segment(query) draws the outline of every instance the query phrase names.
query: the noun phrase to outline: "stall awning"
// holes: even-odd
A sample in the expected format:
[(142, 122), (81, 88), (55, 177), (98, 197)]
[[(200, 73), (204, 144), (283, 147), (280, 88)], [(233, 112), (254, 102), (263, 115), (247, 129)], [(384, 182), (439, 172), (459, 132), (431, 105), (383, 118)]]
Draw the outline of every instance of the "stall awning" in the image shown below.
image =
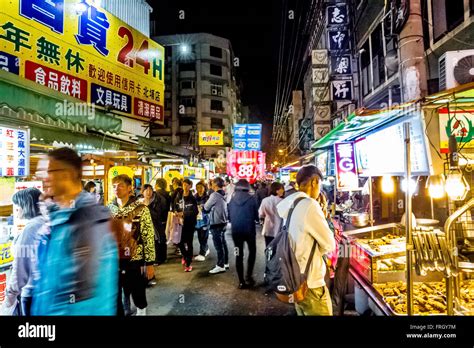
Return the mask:
[(449, 103), (453, 103), (453, 106), (455, 106), (462, 103), (467, 104), (474, 104), (474, 82), (470, 83), (464, 84), (448, 90), (442, 91), (424, 98), (424, 106), (427, 107), (431, 106), (438, 107), (441, 105)]
[[(84, 112), (89, 108), (80, 100), (73, 98), (7, 72), (0, 69), (0, 103), (16, 111), (23, 110), (25, 115), (32, 115), (48, 122), (61, 122), (79, 127), (84, 127), (88, 130), (106, 133), (120, 134), (122, 126), (121, 119), (112, 115), (108, 115), (96, 109), (93, 114)], [(82, 115), (78, 114), (77, 110), (83, 113)]]
[(138, 136), (139, 144), (140, 147), (145, 147), (151, 150), (151, 151), (155, 151), (167, 153), (183, 157), (187, 157), (199, 154), (197, 153), (199, 152), (188, 149), (181, 147), (165, 144), (161, 142), (155, 140), (142, 137)]
[(328, 148), (339, 142), (349, 141), (368, 133), (375, 129), (380, 128), (406, 115), (410, 112), (413, 112), (413, 103), (407, 105), (403, 105), (399, 107), (384, 111), (378, 110), (369, 110), (357, 111), (351, 114), (345, 121), (338, 125), (327, 134), (313, 144), (312, 149), (315, 150)]

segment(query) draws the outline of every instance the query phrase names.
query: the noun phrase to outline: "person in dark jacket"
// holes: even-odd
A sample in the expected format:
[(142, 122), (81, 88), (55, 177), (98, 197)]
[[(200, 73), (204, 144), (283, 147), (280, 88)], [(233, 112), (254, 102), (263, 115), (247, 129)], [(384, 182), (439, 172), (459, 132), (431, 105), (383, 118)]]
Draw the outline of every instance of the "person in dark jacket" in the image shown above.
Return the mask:
[(209, 229), (209, 216), (203, 210), (205, 204), (209, 198), (206, 192), (206, 187), (205, 182), (201, 181), (202, 182), (197, 183), (196, 188), (197, 192), (195, 196), (198, 205), (199, 211), (196, 227), (198, 238), (200, 245), (200, 250), (199, 254), (195, 257), (195, 261), (205, 261), (206, 257), (210, 252), (208, 245)]
[(177, 197), (175, 210), (183, 220), (183, 224), (181, 237), (181, 241), (178, 246), (183, 257), (182, 259), (182, 263), (185, 267), (185, 272), (192, 272), (192, 267), (191, 265), (193, 257), (193, 240), (196, 223), (197, 223), (198, 207), (195, 197), (192, 195), (191, 191), (193, 183), (190, 179), (185, 179), (183, 182), (183, 193)]
[(177, 199), (180, 199), (183, 193), (183, 182), (181, 179), (177, 178), (173, 178), (172, 183), (172, 191), (170, 195), (171, 201), (172, 211), (175, 208)]
[(269, 192), (267, 188), (267, 186), (265, 182), (261, 182), (259, 187), (256, 192), (257, 203), (258, 207), (259, 208), (263, 199), (269, 196)]
[[(166, 261), (166, 236), (165, 231), (167, 215), (168, 211), (166, 205), (167, 204), (166, 200), (163, 196), (158, 194), (154, 192), (152, 186), (146, 183), (143, 188), (143, 201), (145, 205), (149, 208), (153, 223), (155, 231), (155, 246), (156, 256), (155, 261), (157, 265), (163, 263), (163, 257)], [(153, 281), (155, 278), (153, 276)]]
[(160, 212), (160, 216), (158, 229), (159, 235), (159, 242), (157, 246), (156, 255), (156, 263), (159, 265), (165, 263), (167, 259), (167, 248), (166, 225), (168, 217), (168, 214), (171, 208), (171, 199), (170, 195), (168, 191), (166, 191), (167, 183), (165, 179), (160, 178), (156, 181), (155, 190), (155, 194), (165, 200), (159, 200), (164, 204)]
[(210, 223), (210, 231), (213, 237), (214, 244), (217, 254), (217, 264), (213, 269), (208, 272), (211, 274), (215, 274), (222, 273), (229, 269), (228, 258), (228, 249), (225, 237), (225, 232), (228, 220), (227, 204), (225, 200), (224, 181), (221, 177), (215, 177), (212, 182), (214, 192), (210, 195), (209, 199), (204, 206), (204, 212), (209, 213)]
[[(235, 192), (228, 206), (229, 214), (229, 218), (232, 228), (232, 235), (236, 250), (236, 265), (239, 281), (239, 289), (244, 289), (252, 286), (256, 283), (253, 278), (253, 272), (256, 256), (256, 224), (258, 221), (258, 210), (256, 198), (249, 194), (250, 189), (250, 185), (247, 180), (241, 179), (236, 183)], [(244, 243), (247, 243), (249, 251), (247, 270), (247, 282), (244, 278), (244, 267), (243, 263), (244, 253)]]
[(166, 224), (167, 214), (171, 207), (171, 198), (170, 194), (167, 190), (167, 183), (165, 179), (161, 178), (160, 178), (156, 180), (155, 191), (158, 195), (159, 194), (165, 198), (166, 202), (166, 213), (163, 217)]

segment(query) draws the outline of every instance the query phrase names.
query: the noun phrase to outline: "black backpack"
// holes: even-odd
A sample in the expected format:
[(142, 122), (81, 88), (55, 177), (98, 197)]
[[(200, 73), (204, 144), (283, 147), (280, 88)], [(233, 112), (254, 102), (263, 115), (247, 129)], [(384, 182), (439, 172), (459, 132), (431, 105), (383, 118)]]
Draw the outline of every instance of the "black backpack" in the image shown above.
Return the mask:
[(274, 291), (278, 299), (286, 303), (301, 302), (304, 298), (308, 289), (306, 282), (308, 273), (315, 251), (316, 245), (316, 241), (314, 241), (311, 251), (304, 273), (302, 273), (293, 250), (290, 243), (290, 237), (288, 231), (292, 214), (297, 205), (304, 197), (297, 198), (289, 212), (285, 225), (280, 227), (280, 231), (271, 243), (265, 248), (266, 262), (266, 266), (264, 278), (267, 286), (267, 291)]

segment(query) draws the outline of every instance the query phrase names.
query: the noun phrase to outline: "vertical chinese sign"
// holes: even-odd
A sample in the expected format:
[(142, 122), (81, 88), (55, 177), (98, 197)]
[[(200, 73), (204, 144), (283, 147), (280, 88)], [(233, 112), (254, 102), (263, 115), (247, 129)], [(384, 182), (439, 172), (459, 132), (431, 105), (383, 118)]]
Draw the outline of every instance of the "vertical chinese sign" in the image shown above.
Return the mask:
[(30, 150), (29, 141), (29, 130), (20, 129), (8, 127), (0, 127), (0, 177), (24, 177), (29, 175), (29, 154)]
[(331, 80), (331, 95), (333, 101), (338, 102), (350, 101), (353, 99), (352, 68), (351, 62), (352, 60), (350, 52), (351, 46), (351, 36), (349, 28), (349, 6), (345, 3), (335, 3), (327, 6), (326, 13), (328, 29), (328, 45), (330, 53)]
[(164, 124), (164, 48), (95, 4), (89, 0), (2, 0), (0, 11), (0, 68), (64, 94), (128, 117)]
[(334, 147), (336, 171), (337, 189), (341, 191), (345, 191), (356, 190), (358, 187), (358, 179), (357, 168), (355, 158), (354, 147), (354, 143), (350, 142), (346, 142), (344, 143), (336, 143)]

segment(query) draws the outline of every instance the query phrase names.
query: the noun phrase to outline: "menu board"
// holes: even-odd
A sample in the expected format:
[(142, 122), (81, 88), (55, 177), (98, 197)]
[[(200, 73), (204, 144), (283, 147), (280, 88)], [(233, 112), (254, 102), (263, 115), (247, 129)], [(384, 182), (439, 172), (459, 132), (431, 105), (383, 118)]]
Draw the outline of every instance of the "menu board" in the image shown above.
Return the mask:
[[(355, 142), (358, 173), (363, 176), (377, 176), (386, 175), (401, 176), (405, 174), (404, 143), (404, 136), (403, 121), (360, 139)], [(411, 144), (411, 171), (413, 175), (429, 175), (429, 164), (425, 144), (423, 128), (420, 120), (414, 117), (410, 120), (411, 126), (410, 130)]]

